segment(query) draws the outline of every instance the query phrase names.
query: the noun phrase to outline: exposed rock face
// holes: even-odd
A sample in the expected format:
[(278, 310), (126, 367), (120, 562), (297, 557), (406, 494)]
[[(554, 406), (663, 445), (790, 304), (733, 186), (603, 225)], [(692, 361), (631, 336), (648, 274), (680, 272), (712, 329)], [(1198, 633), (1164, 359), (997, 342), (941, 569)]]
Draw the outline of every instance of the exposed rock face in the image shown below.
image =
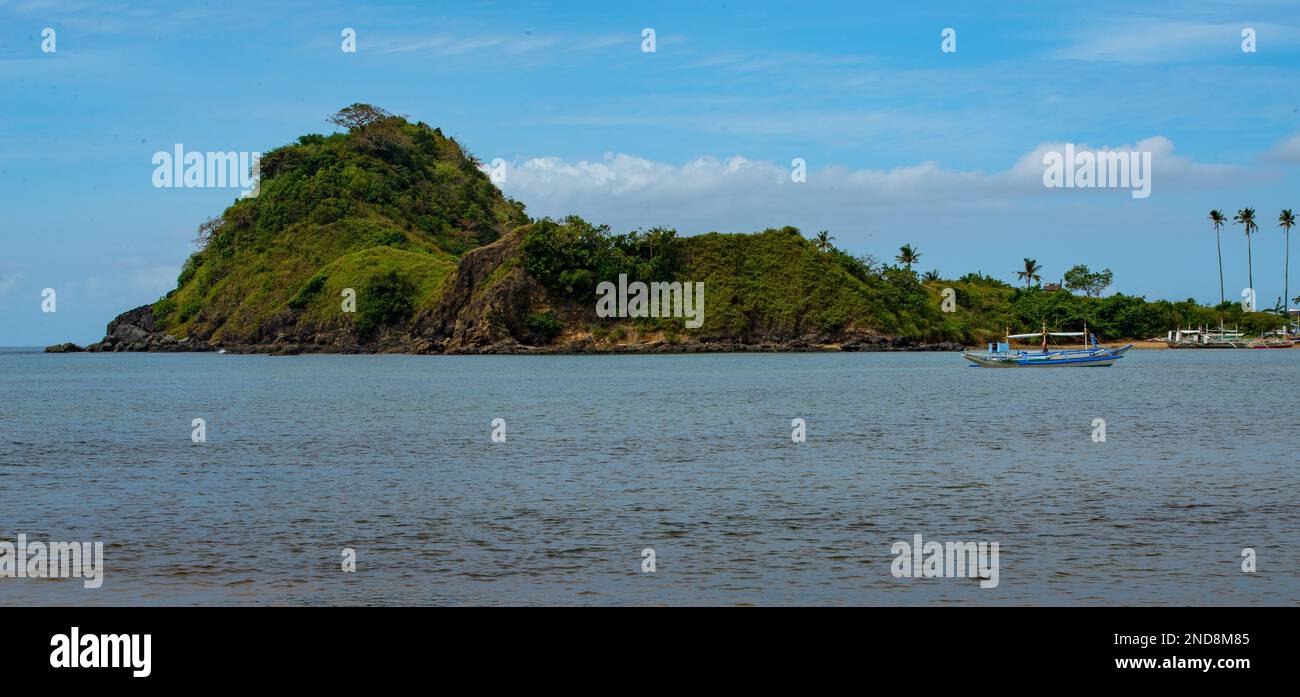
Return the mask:
[(85, 349), (71, 342), (67, 342), (65, 343), (47, 347), (44, 351), (46, 353), (64, 353), (81, 352), (85, 350)]
[(518, 259), (522, 236), (516, 231), (490, 244), (467, 252), (462, 258), (450, 287), (437, 307), (427, 316), (418, 318), (412, 333), (414, 347), (418, 352), (483, 353), (516, 352), (521, 340), (531, 339), (523, 321), (530, 309), (546, 303), (546, 292), (535, 279), (518, 266), (502, 268), (507, 262)]
[(202, 351), (212, 350), (205, 343), (192, 341), (188, 338), (179, 338), (156, 330), (153, 315), (152, 305), (144, 305), (122, 314), (108, 324), (106, 337), (98, 343), (87, 346), (85, 350), (105, 352), (128, 351), (141, 352), (146, 351), (169, 352)]

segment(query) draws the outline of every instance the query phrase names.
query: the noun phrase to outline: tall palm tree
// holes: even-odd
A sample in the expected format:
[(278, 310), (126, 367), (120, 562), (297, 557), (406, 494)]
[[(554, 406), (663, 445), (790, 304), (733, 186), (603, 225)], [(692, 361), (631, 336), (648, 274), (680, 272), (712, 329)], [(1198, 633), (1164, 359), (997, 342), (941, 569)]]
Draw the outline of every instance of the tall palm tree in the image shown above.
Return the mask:
[(1258, 229), (1255, 219), (1255, 212), (1253, 208), (1246, 208), (1240, 209), (1234, 218), (1234, 223), (1243, 225), (1248, 245), (1248, 276), (1249, 288), (1253, 296), (1254, 293), (1253, 274), (1253, 263), (1251, 253), (1250, 235)]
[(900, 252), (896, 259), (897, 262), (904, 265), (910, 271), (912, 266), (919, 261), (922, 254), (910, 245), (910, 244), (906, 244), (900, 247)]
[(1279, 216), (1279, 225), (1283, 228), (1286, 241), (1286, 248), (1284, 266), (1284, 315), (1289, 323), (1290, 321), (1289, 308), (1289, 231), (1295, 224), (1295, 218), (1291, 209), (1283, 209)]
[(1024, 270), (1016, 272), (1018, 278), (1024, 279), (1026, 283), (1026, 290), (1030, 287), (1031, 283), (1041, 280), (1039, 273), (1042, 268), (1035, 259), (1027, 258), (1023, 258)]
[(1217, 209), (1212, 209), (1209, 214), (1209, 218), (1212, 222), (1216, 233), (1216, 247), (1218, 254), (1221, 297), (1221, 305), (1225, 300), (1222, 260), (1220, 233), (1222, 225), (1226, 223), (1227, 219), (1221, 211)]
[(829, 251), (832, 246), (830, 241), (836, 238), (830, 236), (828, 231), (824, 230), (819, 232), (818, 231), (814, 244), (820, 251), (825, 252)]

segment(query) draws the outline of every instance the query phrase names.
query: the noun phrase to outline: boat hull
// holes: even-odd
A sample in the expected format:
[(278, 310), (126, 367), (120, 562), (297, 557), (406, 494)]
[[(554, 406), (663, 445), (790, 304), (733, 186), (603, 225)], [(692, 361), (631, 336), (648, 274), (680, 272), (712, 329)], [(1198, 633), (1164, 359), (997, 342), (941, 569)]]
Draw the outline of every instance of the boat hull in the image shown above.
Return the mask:
[(1114, 355), (1107, 356), (1098, 356), (1071, 358), (1067, 358), (1056, 360), (1051, 359), (1026, 361), (1021, 363), (1020, 367), (1046, 368), (1067, 367), (1110, 367), (1122, 356)]
[(1042, 353), (1011, 353), (1003, 355), (967, 353), (962, 353), (963, 357), (980, 367), (1001, 368), (1027, 367), (1034, 368), (1093, 367), (1108, 367), (1113, 365), (1133, 346), (1132, 344), (1116, 349), (1077, 350)]
[(980, 367), (1001, 368), (1012, 368), (1019, 366), (1014, 360), (1007, 358), (984, 356), (977, 354), (963, 353), (963, 357)]
[(1250, 348), (1247, 342), (1235, 342), (1231, 341), (1217, 342), (1197, 342), (1175, 341), (1166, 341), (1168, 348), (1175, 349), (1241, 349)]

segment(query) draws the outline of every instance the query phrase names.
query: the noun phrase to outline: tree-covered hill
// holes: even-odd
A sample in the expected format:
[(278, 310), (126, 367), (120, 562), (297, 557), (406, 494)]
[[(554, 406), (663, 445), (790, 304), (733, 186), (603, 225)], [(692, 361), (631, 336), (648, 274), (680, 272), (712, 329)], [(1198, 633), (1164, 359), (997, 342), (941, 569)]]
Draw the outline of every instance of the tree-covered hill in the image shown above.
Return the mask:
[[(773, 228), (751, 234), (682, 234), (660, 227), (619, 234), (574, 216), (559, 220), (527, 218), (523, 205), (505, 197), (461, 145), (434, 128), (358, 103), (331, 118), (345, 132), (302, 136), (297, 142), (268, 152), (261, 160), (259, 193), (235, 203), (199, 228), (198, 249), (185, 263), (176, 289), (151, 305), (124, 313), (109, 325), (108, 336), (91, 350), (212, 350), (287, 352), (473, 352), (957, 348), (1047, 324), (1071, 330), (1085, 323), (1103, 339), (1148, 339), (1176, 326), (1238, 324), (1250, 331), (1276, 328), (1281, 319), (1267, 313), (1244, 313), (1232, 302), (1218, 308), (1120, 295), (1093, 297), (1037, 288), (1033, 260), (1026, 259), (1025, 288), (976, 273), (948, 280), (912, 269), (923, 253), (907, 244), (892, 264), (836, 249), (828, 232), (809, 240), (793, 227)], [(683, 317), (604, 317), (596, 311), (601, 284), (617, 280), (704, 285), (703, 320), (695, 327)]]
[[(381, 325), (436, 304), (439, 288), (464, 251), (492, 241), (526, 221), (522, 205), (506, 199), (459, 144), (433, 128), (357, 104), (335, 117), (351, 126), (345, 134), (305, 135), (293, 144), (270, 151), (261, 160), (260, 191), (256, 197), (242, 199), (200, 228), (199, 249), (184, 265), (176, 289), (153, 306), (155, 328), (172, 335), (215, 344), (266, 344), (287, 337), (327, 336), (341, 330), (360, 329), (360, 344)], [(340, 311), (340, 295), (346, 287), (366, 295), (354, 316)]]

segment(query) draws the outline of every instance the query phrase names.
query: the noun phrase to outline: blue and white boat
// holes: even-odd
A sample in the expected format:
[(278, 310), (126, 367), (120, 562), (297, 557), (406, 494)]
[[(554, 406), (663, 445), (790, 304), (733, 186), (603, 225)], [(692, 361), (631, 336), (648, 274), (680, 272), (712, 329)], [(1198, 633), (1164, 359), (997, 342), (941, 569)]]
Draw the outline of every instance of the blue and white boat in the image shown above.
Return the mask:
[[(987, 353), (963, 352), (963, 357), (980, 367), (1102, 367), (1111, 366), (1132, 348), (1132, 344), (1117, 348), (1109, 348), (1098, 346), (1095, 335), (1088, 332), (1085, 324), (1083, 332), (1048, 332), (1045, 323), (1042, 332), (1012, 335), (1008, 333), (1006, 342), (990, 343)], [(1048, 343), (1049, 337), (1082, 337), (1087, 347), (1080, 349), (1050, 349)], [(1017, 339), (1027, 339), (1042, 337), (1042, 348), (1038, 351), (1028, 351), (1010, 348), (1011, 341)]]

